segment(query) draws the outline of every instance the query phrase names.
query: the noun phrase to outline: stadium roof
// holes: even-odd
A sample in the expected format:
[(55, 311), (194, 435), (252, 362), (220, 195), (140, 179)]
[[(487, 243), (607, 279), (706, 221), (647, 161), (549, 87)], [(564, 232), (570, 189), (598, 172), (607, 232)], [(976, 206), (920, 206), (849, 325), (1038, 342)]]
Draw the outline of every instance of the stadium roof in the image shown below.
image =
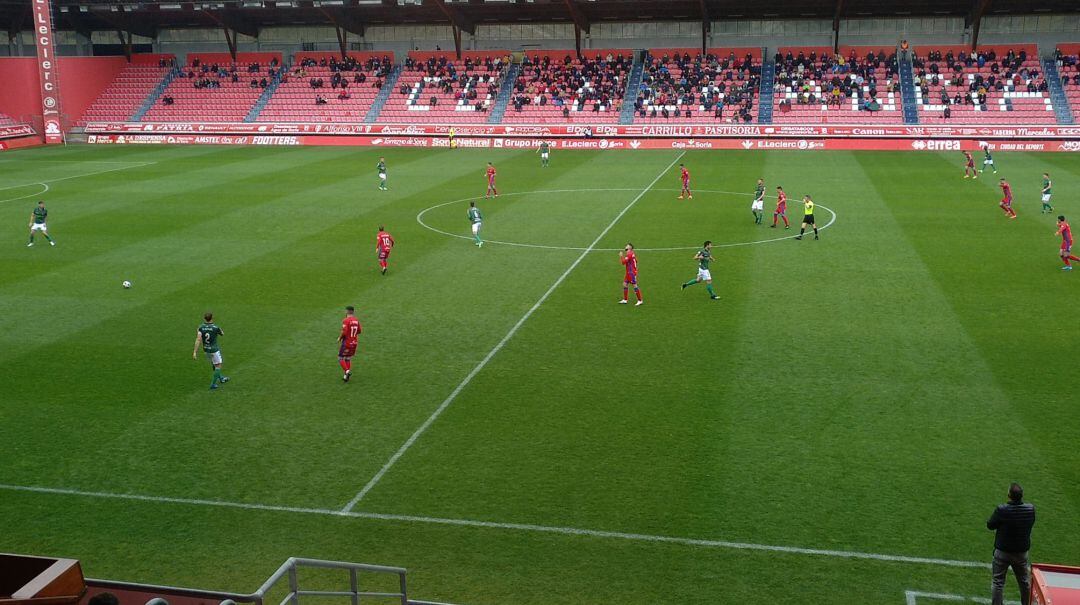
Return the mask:
[[(609, 21), (682, 20), (688, 21), (742, 19), (846, 19), (870, 17), (962, 16), (970, 20), (985, 14), (1080, 13), (1078, 0), (900, 0), (885, 2), (878, 0), (776, 0), (749, 3), (744, 0), (246, 0), (199, 2), (165, 1), (143, 2), (112, 0), (53, 0), (57, 29), (81, 31), (122, 31), (152, 38), (162, 28), (224, 27), (252, 37), (266, 26), (329, 25), (359, 35), (370, 25), (454, 24), (464, 32), (473, 32), (477, 24), (548, 22), (574, 23), (584, 32), (595, 22)], [(10, 32), (30, 28), (30, 0), (0, 0), (0, 24)]]

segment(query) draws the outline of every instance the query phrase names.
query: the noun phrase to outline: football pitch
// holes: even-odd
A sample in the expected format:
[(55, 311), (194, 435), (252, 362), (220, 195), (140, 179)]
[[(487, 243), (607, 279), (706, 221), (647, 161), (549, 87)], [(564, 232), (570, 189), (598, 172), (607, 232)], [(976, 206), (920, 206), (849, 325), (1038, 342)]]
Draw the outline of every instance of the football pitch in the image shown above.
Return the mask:
[[(1015, 480), (1039, 509), (1031, 557), (1038, 562), (1080, 563), (1080, 496), (1076, 276), (1060, 270), (1054, 217), (1061, 212), (1080, 225), (1080, 155), (997, 154), (998, 168), (1014, 187), (1018, 220), (1004, 218), (995, 174), (964, 181), (960, 153), (619, 151), (555, 152), (548, 168), (530, 151), (73, 146), (0, 155), (0, 376), (0, 551), (78, 557), (89, 577), (250, 591), (290, 555), (408, 567), (411, 596), (465, 604), (738, 603), (934, 604), (916, 593), (987, 598), (993, 537), (984, 522)], [(191, 360), (194, 333), (207, 310), (221, 327), (226, 385), (212, 393), (206, 359)], [(750, 204), (758, 177), (787, 191), (792, 230), (769, 228), (775, 199), (766, 199), (766, 225), (754, 225)], [(363, 325), (351, 383), (342, 383), (335, 340), (350, 303)], [(623, 272), (617, 252), (629, 241), (637, 248), (644, 305), (621, 305)], [(37, 199), (45, 200), (55, 245), (26, 246), (28, 218)], [(715, 301), (701, 284), (680, 288), (698, 272), (694, 254), (704, 240), (713, 240)], [(805, 193), (816, 200), (820, 239), (796, 240)], [(397, 240), (386, 276), (379, 274), (373, 240), (380, 224)], [(471, 200), (483, 211), (485, 246), (473, 246), (466, 211)], [(1041, 173), (1053, 178), (1055, 215), (1040, 214)], [(487, 161), (498, 167), (499, 199), (483, 199)], [(678, 201), (680, 162), (692, 173), (694, 199)], [(389, 166), (389, 192), (379, 192), (375, 167), (383, 154)]]

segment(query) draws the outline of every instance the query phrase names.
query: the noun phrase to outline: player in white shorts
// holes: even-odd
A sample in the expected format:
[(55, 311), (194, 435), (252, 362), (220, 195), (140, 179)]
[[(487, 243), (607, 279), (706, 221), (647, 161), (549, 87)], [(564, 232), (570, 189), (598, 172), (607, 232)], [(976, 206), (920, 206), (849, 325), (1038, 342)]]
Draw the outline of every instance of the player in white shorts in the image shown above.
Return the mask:
[(751, 206), (755, 224), (762, 224), (764, 213), (763, 209), (764, 205), (765, 188), (763, 179), (759, 178), (756, 185), (755, 196)]
[(44, 201), (39, 201), (37, 205), (33, 210), (30, 218), (29, 229), (29, 240), (27, 246), (31, 248), (34, 244), (35, 232), (40, 231), (52, 247), (56, 245), (48, 233), (47, 228), (46, 221), (48, 213), (45, 207)]

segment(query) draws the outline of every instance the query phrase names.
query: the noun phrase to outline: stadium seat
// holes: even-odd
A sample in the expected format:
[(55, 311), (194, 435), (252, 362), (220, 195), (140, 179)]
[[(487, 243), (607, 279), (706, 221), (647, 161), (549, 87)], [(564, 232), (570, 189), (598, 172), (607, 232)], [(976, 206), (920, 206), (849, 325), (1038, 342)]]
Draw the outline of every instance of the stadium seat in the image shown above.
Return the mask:
[(452, 55), (429, 53), (410, 53), (395, 87), (378, 118), (383, 122), (410, 123), (471, 123), (486, 122), (497, 97), (505, 73), (509, 65), (509, 54), (502, 51), (492, 51), (488, 53), (472, 53), (460, 60), (453, 59)]
[[(301, 52), (294, 56), (292, 67), (256, 119), (260, 122), (320, 122), (325, 123), (362, 122), (380, 91), (376, 82), (382, 82), (392, 68), (393, 53), (377, 53), (349, 52), (347, 61), (341, 61), (339, 53), (325, 52)], [(317, 95), (326, 100), (326, 104), (315, 104)], [(322, 80), (322, 87), (312, 87), (312, 81)], [(334, 82), (335, 74), (339, 77), (343, 86)], [(343, 90), (349, 98), (338, 98)]]
[[(699, 49), (651, 49), (645, 60), (641, 87), (635, 102), (636, 123), (697, 122), (721, 121), (726, 122), (752, 122), (757, 120), (761, 59), (761, 48), (733, 49), (712, 48), (703, 56)], [(721, 109), (719, 119), (716, 110), (717, 104)]]
[(776, 62), (776, 79), (773, 118), (773, 123), (826, 123), (863, 124), (902, 123), (903, 119), (897, 62), (894, 51), (873, 47), (842, 47), (834, 54), (831, 48), (780, 48), (774, 58)]
[(632, 52), (617, 50), (591, 50), (580, 59), (574, 57), (574, 51), (553, 50), (527, 54), (503, 119), (503, 123), (577, 123), (600, 124), (618, 122), (632, 63)]
[[(136, 63), (127, 64), (89, 107), (85, 110), (75, 126), (85, 126), (88, 122), (101, 121), (127, 121), (132, 117), (172, 67), (158, 62)], [(170, 55), (168, 61), (174, 60)]]
[(913, 63), (915, 74), (915, 93), (921, 123), (944, 123), (943, 112), (947, 105), (950, 109), (949, 123), (978, 124), (1056, 124), (1056, 116), (1045, 81), (1042, 75), (1036, 47), (1032, 45), (981, 47), (973, 60), (969, 49), (959, 47), (919, 48)]

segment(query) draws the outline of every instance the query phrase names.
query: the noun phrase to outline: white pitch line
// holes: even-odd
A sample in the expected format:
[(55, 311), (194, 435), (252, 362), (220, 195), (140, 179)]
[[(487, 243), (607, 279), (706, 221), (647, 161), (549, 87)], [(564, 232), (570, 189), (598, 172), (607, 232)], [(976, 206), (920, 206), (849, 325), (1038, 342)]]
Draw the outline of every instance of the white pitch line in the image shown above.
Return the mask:
[[(751, 543), (709, 539), (701, 539), (647, 534), (520, 523), (513, 523), (353, 511), (346, 512), (332, 509), (259, 504), (212, 500), (88, 491), (70, 489), (0, 484), (0, 490), (157, 503), (228, 508), (236, 509), (351, 518), (395, 522), (406, 522), (450, 526), (505, 530), (641, 542), (744, 551), (772, 552), (785, 554), (874, 561), (960, 568), (989, 569), (990, 565), (982, 562), (862, 552)], [(917, 593), (906, 591), (917, 596), (931, 597), (934, 593)]]
[[(472, 240), (472, 237), (439, 229), (426, 223), (423, 219), (428, 212), (445, 206), (486, 198), (479, 196), (440, 203), (421, 210), (415, 218), (419, 224), (429, 230), (442, 235), (465, 240)], [(485, 243), (516, 247), (553, 250), (576, 251), (588, 250), (588, 247), (560, 246), (514, 242), (491, 239), (484, 239)], [(627, 191), (627, 189), (613, 188), (596, 188), (588, 189), (544, 190), (504, 193), (503, 196), (557, 193)], [(712, 248), (725, 248), (749, 246), (797, 238), (798, 233), (774, 238), (744, 242), (722, 243), (714, 243)], [(700, 250), (700, 245), (690, 246), (636, 248), (636, 252), (663, 252), (693, 250)], [(837, 213), (830, 208), (821, 204), (816, 205), (831, 214), (831, 219), (818, 230), (822, 231), (833, 225), (837, 219)], [(698, 190), (699, 193), (713, 193), (752, 196), (750, 193), (715, 190)], [(590, 252), (621, 252), (622, 248), (594, 248)], [(675, 189), (656, 189), (653, 191), (680, 191)], [(765, 197), (775, 199), (776, 195)]]
[(556, 280), (547, 290), (511, 328), (506, 334), (468, 374), (425, 421), (399, 448), (351, 500), (342, 508), (342, 512), (349, 512), (380, 482), (382, 478), (419, 438), (449, 406), (472, 380), (513, 337), (521, 327), (536, 311), (630, 209), (686, 154), (684, 150), (673, 161), (658, 174), (646, 188), (642, 189), (629, 204), (625, 206), (591, 243)]
[(50, 188), (47, 184), (43, 183), (36, 183), (41, 186), (45, 188), (42, 191), (27, 195), (6, 199), (0, 200), (0, 204), (8, 202), (16, 201), (42, 195), (48, 192)]
[[(991, 599), (984, 597), (966, 597), (961, 595), (940, 593), (920, 592), (922, 591), (905, 590), (906, 605), (918, 605), (919, 598), (930, 600), (941, 600), (957, 602), (957, 601), (964, 602), (965, 601), (982, 605), (990, 605)], [(1020, 605), (1020, 601), (1005, 601), (1005, 605)]]
[(158, 162), (147, 162), (134, 165), (126, 166), (64, 177), (4, 187), (0, 187), (0, 191), (43, 184), (59, 182), (76, 178), (80, 178), (130, 169), (139, 168), (156, 164)]

